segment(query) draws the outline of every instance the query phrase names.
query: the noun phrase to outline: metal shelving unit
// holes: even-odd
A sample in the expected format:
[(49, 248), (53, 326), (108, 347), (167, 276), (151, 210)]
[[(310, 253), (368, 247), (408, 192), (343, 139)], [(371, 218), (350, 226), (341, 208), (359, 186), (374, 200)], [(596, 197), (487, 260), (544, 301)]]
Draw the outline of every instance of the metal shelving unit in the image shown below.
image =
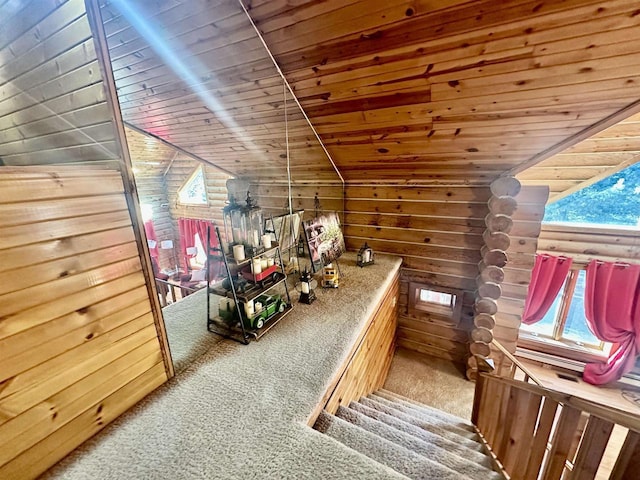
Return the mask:
[[(207, 265), (214, 261), (220, 261), (224, 263), (227, 279), (219, 284), (211, 285), (209, 277), (210, 268), (207, 268), (207, 329), (211, 332), (247, 345), (251, 339), (258, 340), (290, 312), (293, 307), (288, 288), (284, 271), (281, 252), (277, 240), (277, 234), (273, 232), (276, 237), (275, 245), (252, 256), (241, 262), (236, 262), (233, 256), (225, 253), (222, 248), (222, 240), (218, 227), (215, 228), (215, 234), (218, 241), (218, 247), (210, 247), (212, 232), (210, 226), (207, 233)], [(283, 285), (286, 296), (285, 308), (267, 318), (263, 325), (259, 328), (250, 328), (251, 321), (258, 313), (249, 319), (243, 305), (265, 294), (279, 285)], [(278, 258), (279, 263), (276, 271), (266, 279), (259, 282), (253, 282), (239, 278), (239, 272), (253, 261), (257, 256), (272, 256)], [(235, 306), (235, 314), (231, 312), (231, 318), (238, 321), (230, 322), (222, 318), (218, 313), (212, 316), (211, 305), (211, 294), (232, 299)]]

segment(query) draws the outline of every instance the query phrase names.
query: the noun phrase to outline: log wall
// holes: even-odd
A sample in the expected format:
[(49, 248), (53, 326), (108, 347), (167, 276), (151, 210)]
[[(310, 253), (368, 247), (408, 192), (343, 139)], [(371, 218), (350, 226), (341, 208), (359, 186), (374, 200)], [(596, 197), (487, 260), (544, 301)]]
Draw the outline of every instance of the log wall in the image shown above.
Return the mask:
[(0, 167), (0, 355), (0, 478), (33, 478), (37, 476), (161, 384), (167, 380), (160, 332), (155, 322), (120, 172), (105, 169), (51, 166), (47, 167)]
[[(344, 203), (342, 183), (338, 182), (321, 183), (301, 182), (292, 182), (291, 190), (292, 207), (294, 211), (304, 209), (304, 220), (313, 218), (315, 214), (315, 198), (319, 201), (321, 212), (330, 211), (335, 211), (342, 215)], [(283, 182), (255, 181), (250, 184), (251, 195), (257, 200), (259, 206), (263, 208), (265, 215), (277, 216), (289, 212), (288, 184)]]
[[(538, 186), (523, 186), (519, 194), (515, 196), (518, 206), (512, 216), (513, 226), (509, 235), (511, 239), (510, 245), (507, 250), (508, 262), (504, 269), (505, 281), (501, 284), (502, 294), (497, 301), (498, 309), (495, 319), (494, 338), (511, 352), (515, 352), (520, 324), (536, 254), (544, 210), (549, 193), (548, 187)], [(500, 354), (495, 353), (494, 358), (501, 358)]]
[(554, 255), (564, 255), (573, 258), (575, 263), (585, 265), (594, 259), (616, 262), (640, 263), (640, 237), (637, 229), (632, 227), (624, 228), (599, 228), (582, 225), (560, 225), (547, 223), (542, 226), (538, 247), (539, 253), (548, 253)]
[[(398, 340), (399, 346), (459, 362), (464, 362), (468, 354), (468, 336), (472, 327), (474, 292), (484, 228), (484, 218), (488, 212), (487, 201), (491, 194), (488, 187), (406, 186), (364, 185), (348, 184), (346, 190), (345, 235), (348, 249), (356, 250), (366, 241), (375, 251), (403, 256), (403, 266), (401, 275)], [(462, 290), (463, 307), (459, 323), (455, 325), (448, 319), (437, 313), (408, 313), (408, 294), (410, 282)]]

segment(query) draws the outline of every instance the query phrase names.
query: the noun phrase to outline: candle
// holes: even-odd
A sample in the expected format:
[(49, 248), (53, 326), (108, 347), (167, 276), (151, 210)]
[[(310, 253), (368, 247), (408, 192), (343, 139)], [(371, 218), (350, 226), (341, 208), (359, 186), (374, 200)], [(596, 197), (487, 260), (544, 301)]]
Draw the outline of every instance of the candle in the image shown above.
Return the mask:
[(253, 231), (252, 234), (252, 241), (253, 239), (252, 246), (254, 247), (258, 247), (259, 245), (259, 234), (257, 231)]
[(272, 258), (268, 258), (267, 261), (267, 267), (270, 267), (274, 265), (274, 259)]
[(240, 262), (245, 260), (244, 246), (242, 245), (234, 245), (233, 248), (233, 252), (234, 258), (236, 262)]
[(272, 245), (271, 236), (270, 234), (266, 234), (262, 236), (262, 242), (263, 246), (267, 249), (271, 248)]
[(254, 304), (252, 300), (246, 303), (245, 304), (245, 312), (248, 317), (252, 317), (254, 314)]
[(301, 283), (302, 293), (307, 294), (309, 294), (310, 290), (309, 288), (309, 284), (307, 282), (303, 282)]
[(252, 270), (254, 275), (258, 274), (262, 272), (261, 262), (260, 258), (254, 258), (252, 264)]
[(239, 243), (242, 241), (241, 236), (241, 229), (239, 228), (233, 228), (232, 234), (233, 236), (233, 242), (235, 243)]
[(266, 258), (262, 258), (261, 261), (261, 267), (262, 271), (266, 270), (267, 269), (269, 265), (268, 264), (268, 260)]
[(367, 263), (370, 261), (370, 252), (369, 250), (365, 250), (364, 255), (364, 262)]

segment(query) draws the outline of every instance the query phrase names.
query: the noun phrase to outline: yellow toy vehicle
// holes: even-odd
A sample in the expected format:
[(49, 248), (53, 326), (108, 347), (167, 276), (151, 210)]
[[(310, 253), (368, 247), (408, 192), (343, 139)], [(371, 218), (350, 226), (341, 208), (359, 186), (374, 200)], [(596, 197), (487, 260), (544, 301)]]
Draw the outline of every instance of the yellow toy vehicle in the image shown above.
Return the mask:
[(322, 288), (339, 288), (339, 274), (338, 269), (331, 264), (327, 264), (323, 269), (322, 280)]

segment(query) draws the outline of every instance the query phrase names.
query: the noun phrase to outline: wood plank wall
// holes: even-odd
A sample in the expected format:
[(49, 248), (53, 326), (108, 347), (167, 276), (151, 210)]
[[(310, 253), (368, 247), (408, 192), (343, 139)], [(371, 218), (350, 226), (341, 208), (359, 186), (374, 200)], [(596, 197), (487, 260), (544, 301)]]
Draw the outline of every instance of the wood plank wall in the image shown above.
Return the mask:
[(330, 383), (323, 397), (307, 420), (308, 426), (313, 426), (322, 409), (334, 414), (341, 405), (346, 406), (352, 401), (357, 400), (381, 388), (387, 378), (395, 350), (395, 335), (397, 323), (399, 284), (399, 276), (397, 272), (395, 277), (377, 306), (376, 310), (362, 330), (358, 338), (354, 343), (351, 351)]
[(0, 363), (0, 478), (34, 478), (45, 470), (165, 381), (167, 374), (126, 199), (120, 172), (93, 168), (51, 166), (47, 167), (0, 167)]
[[(375, 251), (402, 256), (404, 260), (401, 275), (398, 341), (399, 346), (459, 362), (466, 361), (468, 333), (472, 327), (474, 293), (484, 226), (484, 218), (488, 212), (487, 201), (490, 195), (489, 187), (433, 186), (400, 186), (348, 184), (346, 190), (345, 235), (348, 249), (358, 249), (366, 240)], [(410, 315), (408, 311), (408, 284), (413, 281), (430, 285), (464, 290), (462, 318), (459, 326), (454, 326), (447, 320), (436, 314)]]
[(28, 165), (109, 160), (118, 160), (120, 155), (112, 122), (112, 112), (107, 104), (93, 39), (82, 0), (71, 0), (64, 2), (50, 0), (26, 1), (17, 1), (11, 6), (3, 6), (0, 21), (0, 84), (2, 91), (0, 102), (0, 158), (5, 165)]
[(494, 330), (494, 338), (511, 352), (515, 352), (520, 324), (532, 271), (534, 265), (544, 210), (550, 189), (546, 186), (523, 186), (516, 198), (519, 206), (512, 216), (513, 222), (513, 227), (509, 235), (511, 240), (510, 246), (507, 250), (508, 262), (504, 268), (505, 280), (501, 285), (502, 289), (502, 294), (498, 301), (498, 312), (495, 317), (496, 323)]

